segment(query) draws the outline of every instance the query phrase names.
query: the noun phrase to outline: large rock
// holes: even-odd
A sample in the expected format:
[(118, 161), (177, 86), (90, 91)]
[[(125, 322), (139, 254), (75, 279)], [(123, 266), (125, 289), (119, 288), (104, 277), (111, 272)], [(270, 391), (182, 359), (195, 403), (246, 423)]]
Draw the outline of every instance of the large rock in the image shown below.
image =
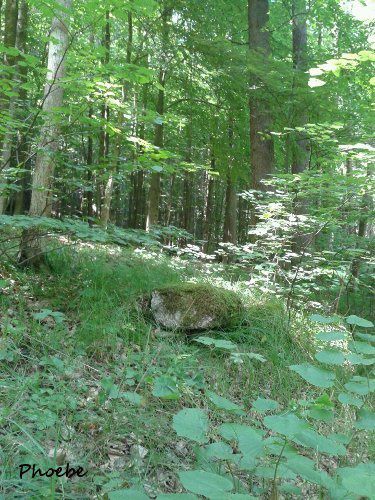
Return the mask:
[(164, 328), (189, 331), (211, 329), (224, 329), (233, 326), (240, 321), (243, 311), (242, 303), (238, 296), (234, 292), (204, 284), (184, 283), (183, 284), (175, 285), (158, 289), (153, 291), (151, 297), (151, 312), (156, 322)]

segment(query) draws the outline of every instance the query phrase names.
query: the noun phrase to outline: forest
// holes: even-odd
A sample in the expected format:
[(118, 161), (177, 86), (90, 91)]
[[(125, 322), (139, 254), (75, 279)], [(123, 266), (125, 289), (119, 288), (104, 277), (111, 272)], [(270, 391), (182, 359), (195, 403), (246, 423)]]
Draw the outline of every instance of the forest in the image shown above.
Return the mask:
[(375, 0), (0, 0), (0, 499), (28, 499), (189, 500), (296, 499), (359, 500), (375, 498), (375, 376), (374, 170)]

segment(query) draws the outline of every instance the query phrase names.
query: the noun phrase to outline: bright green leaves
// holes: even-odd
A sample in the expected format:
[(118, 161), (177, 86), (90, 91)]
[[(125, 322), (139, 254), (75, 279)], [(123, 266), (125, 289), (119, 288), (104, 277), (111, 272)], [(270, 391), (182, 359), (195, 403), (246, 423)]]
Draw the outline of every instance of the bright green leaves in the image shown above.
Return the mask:
[(155, 397), (172, 400), (180, 398), (180, 393), (176, 382), (174, 378), (170, 376), (166, 375), (161, 375), (163, 376), (157, 377), (154, 381), (154, 385), (152, 393)]
[(288, 367), (297, 373), (304, 379), (313, 385), (323, 388), (328, 388), (333, 386), (335, 378), (336, 378), (335, 374), (329, 371), (319, 368), (307, 363), (297, 365), (292, 365)]
[(347, 382), (344, 386), (348, 391), (359, 395), (364, 396), (375, 390), (375, 379), (368, 379), (364, 377), (358, 376), (353, 376), (348, 383)]
[(364, 408), (360, 409), (357, 415), (357, 421), (355, 424), (356, 429), (374, 431), (375, 429), (375, 416), (374, 412), (367, 408)]
[(327, 473), (320, 471), (315, 470), (315, 462), (306, 457), (300, 455), (297, 457), (289, 459), (286, 465), (291, 470), (303, 478), (315, 484), (328, 488), (332, 487), (334, 484), (333, 480), (329, 477)]
[(323, 395), (316, 399), (310, 407), (308, 414), (311, 418), (328, 422), (332, 421), (334, 417), (333, 410), (334, 405), (327, 394), (323, 394)]
[(131, 488), (132, 489), (123, 489), (115, 491), (108, 493), (108, 496), (109, 500), (149, 500), (149, 498), (146, 494), (139, 490)]
[(275, 401), (271, 399), (265, 399), (258, 397), (258, 399), (252, 404), (253, 408), (259, 412), (263, 412), (276, 410), (278, 408), (279, 404)]
[(375, 463), (367, 463), (365, 464), (360, 464), (355, 467), (347, 467), (338, 469), (338, 475), (341, 477), (343, 486), (352, 493), (356, 495), (362, 496), (370, 498), (375, 498)]
[(188, 471), (180, 472), (179, 475), (180, 480), (185, 489), (199, 495), (202, 495), (209, 498), (216, 496), (223, 498), (224, 493), (229, 492), (233, 489), (233, 485), (231, 481), (223, 476), (202, 470), (194, 470), (192, 471)]
[(239, 449), (242, 452), (247, 464), (253, 466), (255, 465), (255, 458), (263, 454), (264, 444), (262, 439), (263, 435), (263, 432), (255, 428), (246, 425), (225, 423), (220, 426), (219, 431), (221, 436), (230, 441), (237, 441)]
[(347, 337), (347, 333), (343, 331), (329, 331), (327, 332), (320, 332), (316, 335), (316, 339), (322, 341), (322, 342), (341, 341), (346, 339)]
[(302, 433), (307, 430), (309, 426), (307, 422), (299, 418), (291, 412), (287, 414), (283, 415), (268, 416), (264, 418), (264, 424), (271, 430), (287, 437), (293, 438), (297, 434)]
[(355, 315), (352, 315), (346, 318), (346, 322), (351, 325), (355, 325), (364, 328), (370, 328), (374, 327), (374, 324), (372, 322), (362, 318)]
[(345, 362), (345, 358), (341, 351), (336, 349), (326, 349), (328, 350), (323, 350), (319, 352), (315, 355), (315, 358), (322, 363), (329, 364), (337, 365), (341, 365)]
[(224, 410), (225, 410), (236, 413), (242, 415), (244, 414), (243, 407), (238, 405), (223, 397), (211, 391), (207, 391), (206, 393), (209, 398), (214, 405), (218, 408)]
[(182, 410), (173, 417), (173, 428), (180, 437), (184, 437), (191, 440), (202, 444), (207, 442), (207, 434), (209, 427), (208, 419), (206, 414), (203, 410), (194, 408), (187, 408)]
[(328, 324), (337, 323), (337, 318), (333, 317), (329, 317), (323, 316), (319, 314), (314, 314), (310, 316), (310, 320), (321, 324)]
[(340, 393), (338, 396), (338, 400), (344, 405), (349, 405), (354, 406), (358, 408), (361, 408), (363, 404), (362, 400), (348, 393)]
[(219, 349), (230, 350), (236, 349), (237, 345), (230, 341), (221, 339), (215, 339), (210, 337), (204, 336), (202, 336), (195, 339), (193, 339), (197, 342), (198, 342), (207, 346), (212, 346)]

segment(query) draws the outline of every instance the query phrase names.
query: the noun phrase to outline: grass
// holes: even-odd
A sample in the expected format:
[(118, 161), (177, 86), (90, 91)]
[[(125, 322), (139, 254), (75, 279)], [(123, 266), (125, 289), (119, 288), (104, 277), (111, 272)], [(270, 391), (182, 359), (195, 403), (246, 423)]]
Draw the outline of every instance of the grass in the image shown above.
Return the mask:
[[(257, 397), (277, 399), (284, 409), (293, 405), (297, 398), (304, 395), (306, 388), (302, 379), (288, 369), (289, 365), (311, 359), (312, 353), (309, 326), (301, 314), (295, 315), (290, 326), (283, 303), (267, 296), (252, 294), (238, 281), (225, 280), (220, 273), (207, 274), (203, 268), (161, 255), (141, 252), (83, 248), (74, 252), (66, 250), (50, 255), (52, 274), (38, 275), (12, 270), (11, 279), (0, 300), (2, 335), (0, 339), (0, 466), (2, 470), (0, 493), (6, 498), (101, 498), (109, 491), (138, 484), (145, 485), (147, 494), (181, 491), (176, 472), (192, 465), (194, 460), (191, 446), (177, 437), (171, 429), (172, 416), (184, 407), (210, 408), (212, 422), (231, 421), (233, 416), (212, 407), (204, 392), (205, 387), (248, 408)], [(223, 286), (238, 291), (246, 306), (246, 316), (237, 329), (209, 334), (236, 342), (243, 351), (257, 352), (268, 360), (264, 363), (255, 362), (234, 365), (227, 353), (212, 350), (177, 332), (163, 332), (144, 316), (138, 304), (140, 296), (156, 288), (187, 280)], [(83, 480), (19, 479), (19, 463), (36, 463), (47, 468), (65, 461), (80, 465), (90, 472)], [(166, 376), (175, 383), (181, 395), (180, 399), (166, 400), (153, 395), (156, 380)], [(124, 392), (138, 392), (143, 397), (140, 406), (130, 404), (128, 400), (115, 396)], [(49, 316), (40, 321), (34, 315), (44, 309), (63, 313), (65, 317)], [(250, 422), (259, 417), (248, 410), (241, 421)], [(342, 424), (353, 416), (345, 415)]]

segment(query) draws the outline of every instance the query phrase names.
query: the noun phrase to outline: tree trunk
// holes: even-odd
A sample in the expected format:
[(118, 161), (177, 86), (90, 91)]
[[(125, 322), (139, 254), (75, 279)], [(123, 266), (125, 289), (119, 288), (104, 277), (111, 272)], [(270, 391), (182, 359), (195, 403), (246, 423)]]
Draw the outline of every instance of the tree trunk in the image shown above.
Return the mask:
[(233, 178), (233, 164), (234, 160), (233, 151), (233, 137), (234, 133), (233, 128), (233, 120), (231, 117), (228, 130), (229, 148), (228, 165), (226, 189), (225, 206), (224, 222), (223, 237), (223, 241), (235, 244), (237, 243), (237, 211), (238, 199)]
[[(252, 188), (258, 190), (264, 190), (265, 188), (262, 182), (273, 171), (274, 155), (274, 149), (272, 137), (269, 134), (272, 122), (271, 113), (267, 102), (259, 98), (258, 93), (262, 91), (261, 87), (262, 83), (258, 77), (251, 76), (251, 84), (254, 90), (251, 90), (250, 103), (250, 160), (252, 171)], [(267, 25), (269, 16), (269, 7), (268, 0), (248, 0), (249, 47), (252, 55), (256, 57), (258, 62), (266, 66), (270, 50), (269, 33), (267, 29)]]
[[(52, 189), (55, 166), (55, 154), (59, 148), (58, 135), (58, 125), (56, 119), (56, 109), (63, 105), (63, 87), (60, 83), (65, 74), (65, 61), (68, 48), (68, 18), (67, 13), (71, 6), (71, 0), (57, 0), (57, 4), (61, 7), (61, 11), (57, 11), (52, 23), (50, 39), (48, 51), (47, 80), (44, 93), (43, 112), (45, 119), (41, 132), (41, 137), (37, 154), (32, 182), (32, 193), (29, 214), (33, 216), (50, 216), (52, 204)], [(22, 238), (20, 250), (20, 263), (39, 267), (44, 261), (40, 231), (33, 229), (24, 231)]]
[[(308, 76), (306, 73), (308, 68), (307, 51), (307, 16), (305, 0), (293, 0), (292, 4), (293, 26), (293, 45), (292, 49), (293, 57), (293, 67), (295, 71), (293, 86), (301, 95), (301, 91), (307, 91), (308, 87)], [(308, 168), (310, 159), (310, 144), (305, 132), (295, 132), (296, 136), (292, 151), (292, 173), (298, 174), (304, 171)], [(308, 116), (305, 104), (300, 96), (296, 97), (300, 97), (294, 109), (294, 121), (293, 126), (304, 126), (308, 121)]]
[[(13, 48), (16, 46), (17, 32), (18, 8), (18, 0), (7, 0), (5, 6), (4, 46), (8, 48)], [(7, 127), (8, 131), (4, 137), (0, 137), (2, 146), (1, 156), (0, 177), (0, 184), (6, 185), (7, 181), (6, 172), (10, 165), (13, 137), (14, 133), (10, 124)], [(0, 97), (0, 111), (4, 118), (8, 113), (9, 119), (13, 117), (15, 109), (15, 98), (2, 94)], [(3, 63), (5, 72), (2, 77), (10, 82), (10, 90), (14, 90), (14, 75), (8, 73), (6, 68), (13, 68), (17, 60), (16, 56), (4, 53)], [(0, 215), (5, 212), (8, 200), (6, 190), (0, 189)]]
[[(166, 54), (169, 32), (169, 21), (172, 15), (172, 8), (165, 6), (162, 13), (162, 19), (163, 23), (162, 30), (163, 54), (163, 59), (161, 67), (159, 71), (159, 83), (161, 87), (158, 91), (156, 110), (159, 116), (162, 117), (164, 113), (165, 99), (165, 94), (164, 89), (166, 82)], [(160, 195), (161, 177), (159, 172), (152, 172), (151, 177), (148, 199), (148, 210), (146, 224), (146, 230), (150, 230), (153, 225), (157, 225), (159, 221), (159, 209)], [(163, 122), (155, 124), (155, 132), (154, 145), (160, 148), (164, 148), (164, 127)]]
[[(25, 203), (25, 192), (30, 182), (31, 174), (29, 166), (28, 157), (29, 150), (26, 137), (20, 131), (18, 139), (18, 144), (16, 150), (16, 162), (18, 167), (25, 171), (19, 177), (18, 183), (21, 189), (15, 194), (14, 214), (24, 214), (26, 210)], [(29, 9), (28, 0), (21, 0), (19, 7), (19, 12), (17, 30), (17, 35), (16, 46), (21, 53), (26, 53), (26, 46), (28, 34)], [(28, 93), (26, 89), (21, 86), (27, 81), (28, 67), (21, 65), (18, 69), (19, 82), (20, 86), (18, 94), (20, 103), (18, 107), (17, 114), (21, 118), (25, 113), (26, 104)]]

